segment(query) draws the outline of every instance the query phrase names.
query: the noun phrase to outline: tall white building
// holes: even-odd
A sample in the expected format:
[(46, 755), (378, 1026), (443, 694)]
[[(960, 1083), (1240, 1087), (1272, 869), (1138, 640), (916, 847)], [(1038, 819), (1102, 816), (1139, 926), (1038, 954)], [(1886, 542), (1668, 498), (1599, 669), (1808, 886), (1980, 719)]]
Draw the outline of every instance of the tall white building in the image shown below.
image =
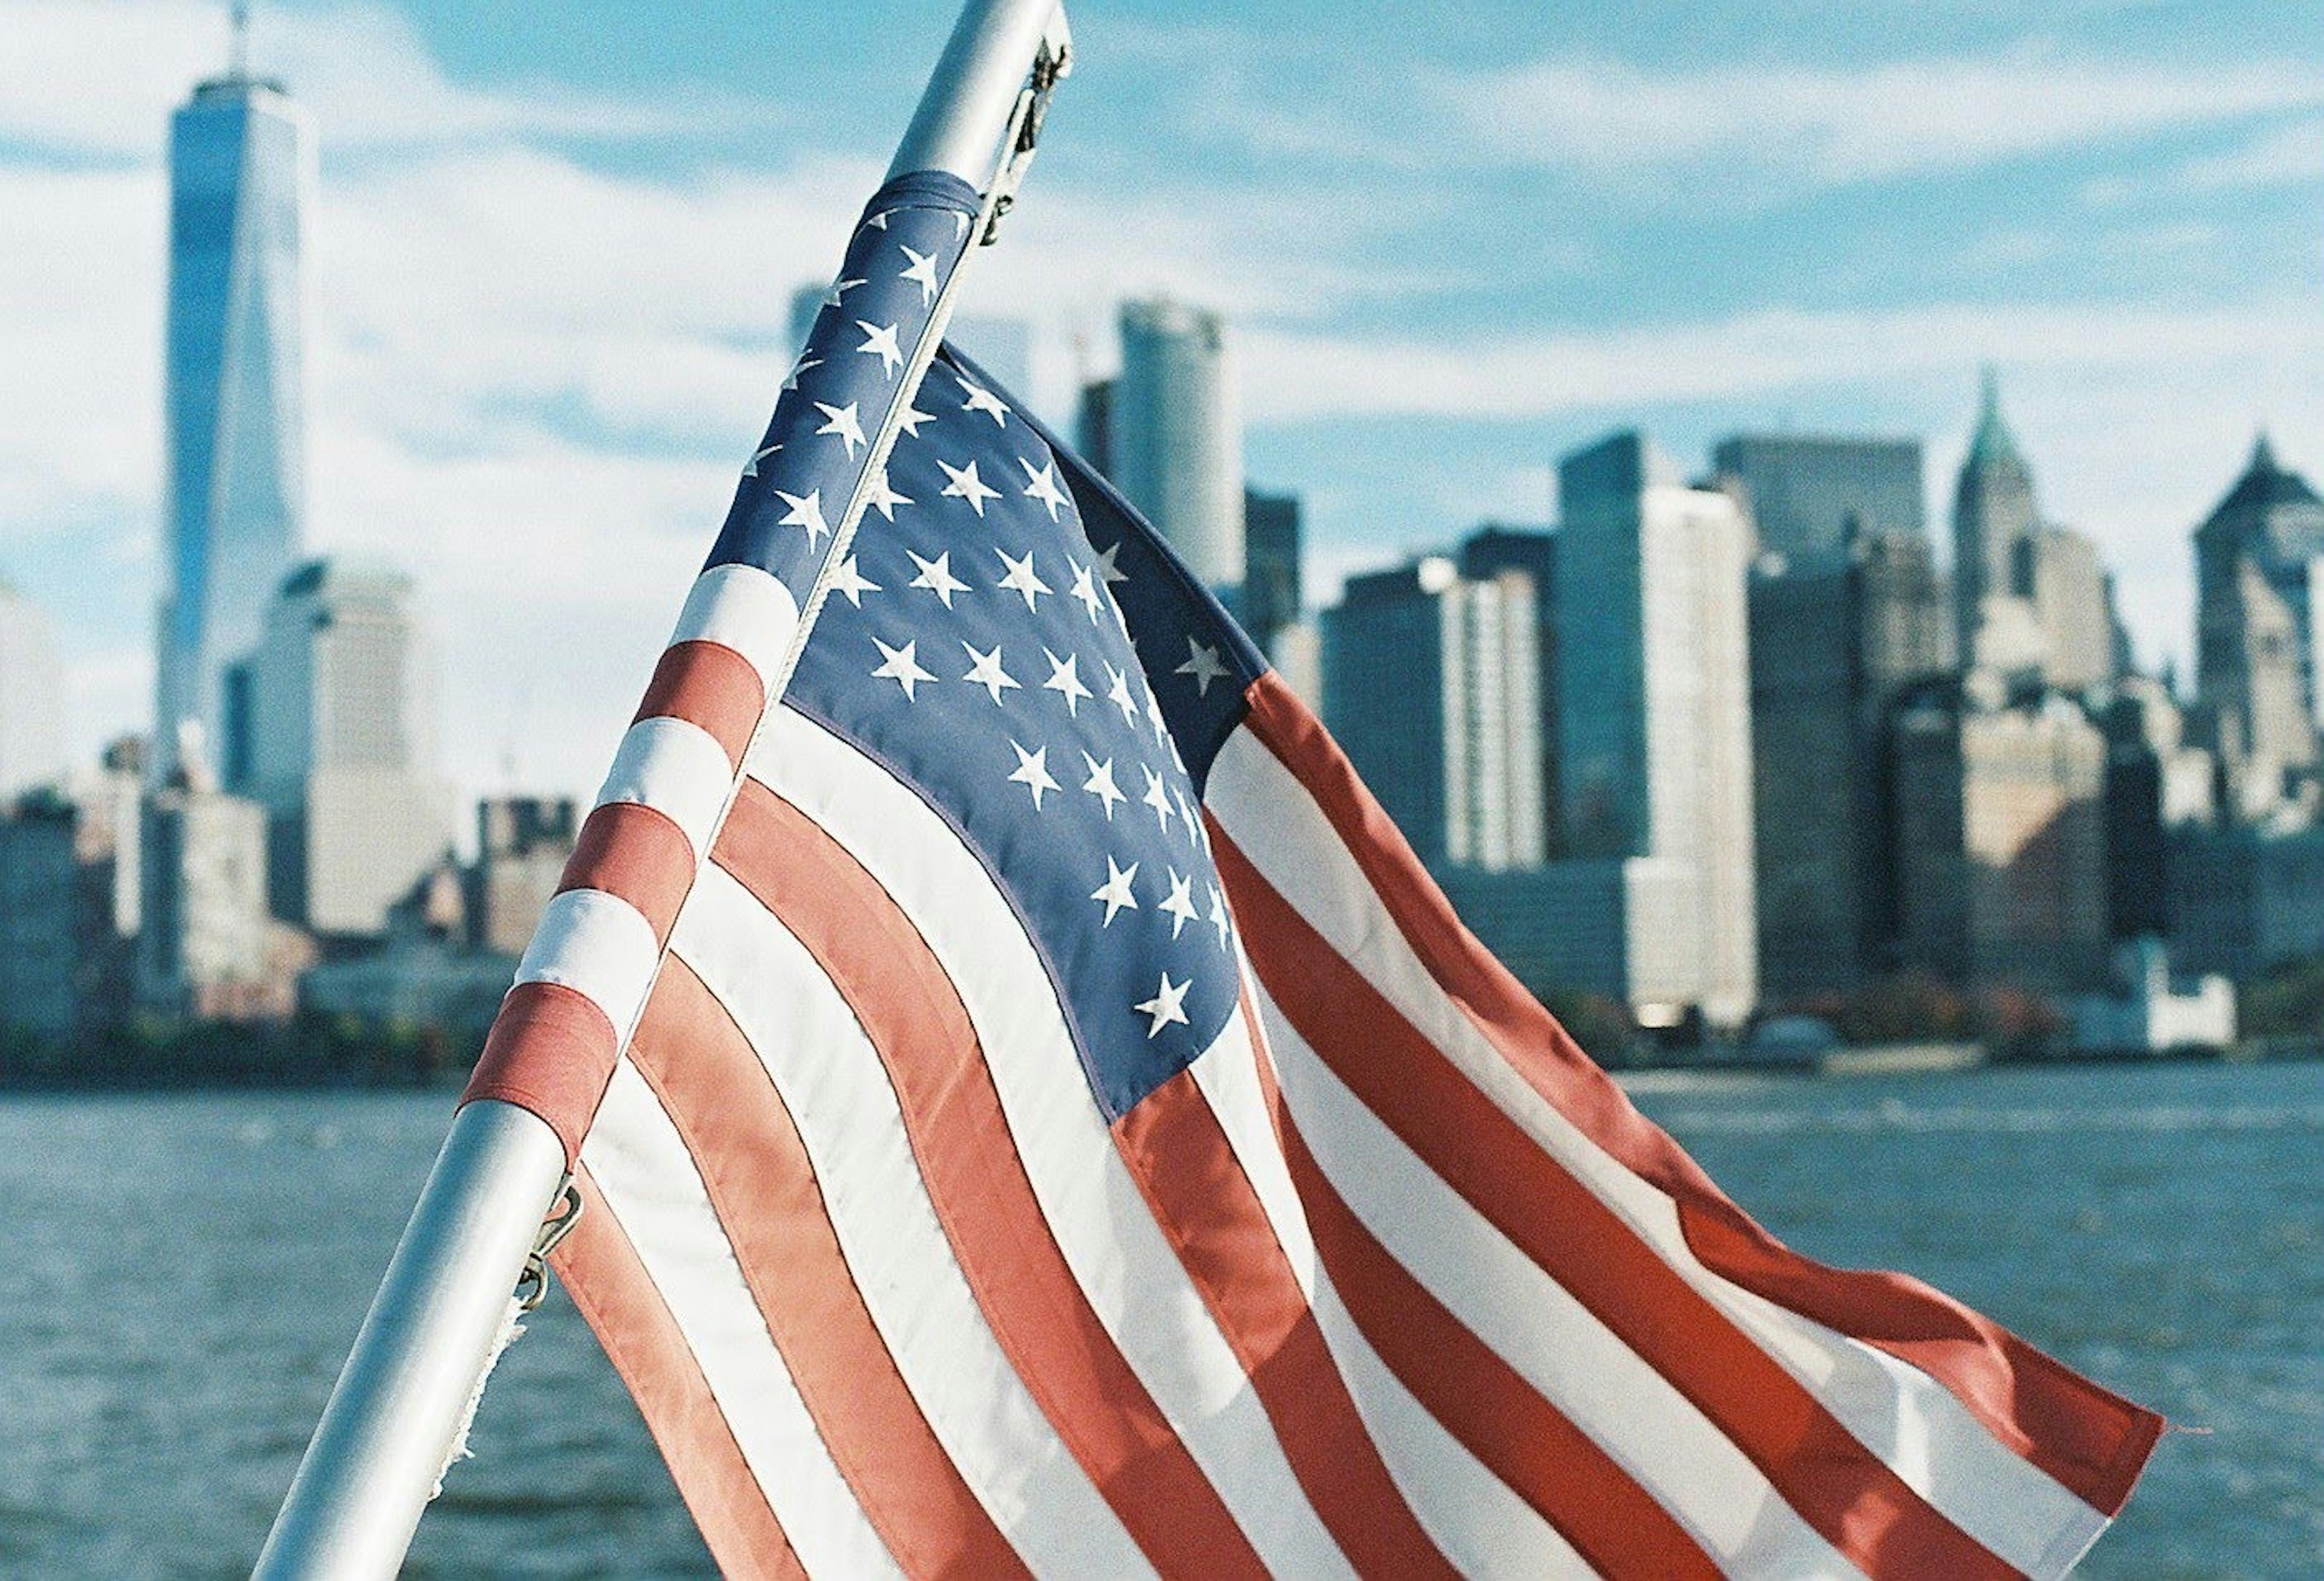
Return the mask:
[(1231, 341), (1221, 316), (1164, 299), (1123, 304), (1120, 318), (1122, 365), (1110, 394), (1105, 464), (1111, 479), (1148, 518), (1202, 581), (1214, 589), (1238, 588), (1245, 576), (1243, 453), (1240, 400)]
[(1557, 574), (1559, 788), (1565, 845), (1577, 860), (1619, 864), (1599, 891), (1623, 914), (1602, 931), (1619, 946), (1623, 992), (1650, 1021), (1658, 1010), (1698, 1005), (1712, 1021), (1732, 1023), (1747, 1016), (1757, 998), (1753, 805), (1746, 581), (1751, 533), (1738, 504), (1726, 493), (1687, 487), (1672, 461), (1639, 434), (1622, 433), (1564, 458), (1559, 465), (1563, 513)]
[(1323, 715), (1350, 758), (1421, 857), (1430, 863), (1498, 871), (1539, 866), (1545, 852), (1536, 590), (1531, 577), (1517, 569), (1479, 579), (1464, 578), (1452, 559), (1432, 556), (1402, 568), (1350, 579), (1341, 603), (1323, 618)]
[(53, 628), (45, 612), (6, 584), (0, 583), (0, 800), (13, 799), (28, 789), (61, 783), (66, 766), (63, 670)]
[(180, 722), (193, 720), (212, 744), (220, 739), (223, 673), (258, 640), (268, 598), (298, 556), (306, 518), (304, 299), (305, 219), (316, 175), (310, 124), (279, 86), (249, 76), (237, 41), (235, 66), (224, 77), (202, 83), (171, 122), (171, 195), (166, 354), (167, 584), (158, 620), (156, 777), (167, 777)]
[(433, 669), (427, 642), (411, 606), (411, 583), (400, 572), (320, 558), (301, 565), (282, 582), (256, 652), (229, 677), (230, 782), (269, 809), (272, 902), (279, 915), (324, 934), (375, 936), (384, 929), (388, 906), (404, 896), (451, 843), (453, 794), (438, 772)]

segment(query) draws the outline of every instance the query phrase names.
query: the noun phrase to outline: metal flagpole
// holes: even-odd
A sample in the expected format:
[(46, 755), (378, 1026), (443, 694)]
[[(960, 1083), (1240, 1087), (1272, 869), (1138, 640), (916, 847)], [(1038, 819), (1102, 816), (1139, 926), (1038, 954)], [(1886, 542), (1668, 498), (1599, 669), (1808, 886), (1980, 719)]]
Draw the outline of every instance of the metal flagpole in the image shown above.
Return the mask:
[[(459, 1108), (254, 1569), (255, 1578), (394, 1576), (503, 1336), (512, 1294), (540, 1242), (545, 1218), (565, 1186), (564, 1146), (545, 1121), (511, 1103), (482, 1098)], [(999, 147), (1045, 43), (1061, 41), (1062, 0), (968, 0), (899, 149), (890, 174), (942, 170), (980, 188), (1011, 168)]]

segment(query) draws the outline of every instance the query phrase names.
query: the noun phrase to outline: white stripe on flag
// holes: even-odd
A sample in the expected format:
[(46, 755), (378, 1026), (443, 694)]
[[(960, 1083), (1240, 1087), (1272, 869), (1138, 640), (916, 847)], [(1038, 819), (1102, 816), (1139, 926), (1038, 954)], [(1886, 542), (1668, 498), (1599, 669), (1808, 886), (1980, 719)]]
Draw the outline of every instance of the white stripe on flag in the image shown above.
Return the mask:
[(901, 1573), (843, 1478), (808, 1414), (756, 1307), (684, 1141), (644, 1080), (625, 1057), (619, 1063), (582, 1155), (613, 1218), (620, 1223), (691, 1349), (740, 1448), (802, 1564), (814, 1575), (899, 1577)]
[(1100, 1320), (1265, 1562), (1282, 1574), (1346, 1574), (1345, 1562), (1292, 1471), (1268, 1419), (1239, 1362), (1148, 1208), (1095, 1103), (1041, 961), (1014, 911), (977, 858), (919, 796), (853, 747), (790, 709), (779, 708), (764, 726), (744, 768), (807, 814), (848, 849), (912, 920), (954, 983), (976, 1029), (1027, 1177), (1062, 1254)]
[(703, 728), (690, 721), (670, 716), (654, 716), (634, 722), (626, 731), (595, 802), (599, 805), (618, 802), (640, 803), (668, 815), (686, 837), (698, 864), (704, 858), (736, 777), (724, 748)]
[(1545, 1150), (1617, 1213), (1674, 1269), (1821, 1399), (1837, 1420), (1932, 1506), (2006, 1561), (2034, 1574), (2055, 1574), (2060, 1552), (2078, 1553), (2105, 1527), (2106, 1518), (1993, 1437), (1941, 1383), (1853, 1338), (1745, 1291), (1704, 1266), (1683, 1238), (1669, 1198), (1614, 1160), (1533, 1089), (1434, 981), (1307, 790), (1248, 728), (1237, 729), (1213, 766), (1205, 802), (1261, 876), (1472, 1082)]
[[(1320, 1267), (1313, 1235), (1268, 1113), (1249, 1025), (1239, 1012), (1222, 1037), (1191, 1067), (1194, 1079), (1261, 1205), (1301, 1288), (1312, 1301)], [(1245, 983), (1257, 993), (1257, 981), (1246, 960), (1239, 961)]]
[(1762, 1473), (1683, 1395), (1439, 1178), (1342, 1085), (1261, 991), (1260, 997), (1286, 1106), (1332, 1187), (1378, 1241), (1466, 1327), (1589, 1436), (1682, 1523), (1728, 1573), (1775, 1576), (1853, 1575), (1851, 1566), (1783, 1501)]
[(755, 566), (731, 563), (704, 570), (690, 589), (670, 639), (670, 647), (688, 640), (708, 640), (733, 648), (751, 663), (770, 692), (796, 635), (800, 611), (791, 593), (775, 576)]
[(617, 1047), (624, 1047), (640, 1015), (659, 964), (659, 948), (652, 924), (626, 900), (597, 889), (581, 888), (558, 894), (549, 903), (518, 967), (515, 981), (555, 983), (585, 995), (605, 1014), (614, 1031)]
[(1313, 1308), (1327, 1345), (1387, 1467), (1432, 1540), (1462, 1574), (1473, 1577), (1592, 1576), (1594, 1572), (1555, 1529), (1479, 1460), (1415, 1398), (1362, 1336), (1327, 1278), (1320, 1273)]
[(1028, 1392), (989, 1327), (929, 1200), (892, 1087), (853, 1011), (807, 950), (745, 887), (715, 863), (706, 866), (673, 934), (673, 949), (726, 1008), (773, 1080), (799, 1132), (850, 1271), (872, 1319), (930, 1428), (997, 1525), (1035, 1569), (1062, 1574), (1123, 1576), (1151, 1573), (1141, 1554)]

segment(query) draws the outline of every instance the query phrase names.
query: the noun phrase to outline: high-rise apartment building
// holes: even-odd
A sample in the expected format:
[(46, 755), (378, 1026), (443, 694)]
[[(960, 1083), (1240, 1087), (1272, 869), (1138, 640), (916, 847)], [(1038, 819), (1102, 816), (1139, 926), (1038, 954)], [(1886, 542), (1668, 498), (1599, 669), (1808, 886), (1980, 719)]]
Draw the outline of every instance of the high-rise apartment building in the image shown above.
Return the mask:
[(2230, 809), (2245, 818), (2264, 819), (2297, 796), (2319, 760), (2315, 578), (2324, 556), (2324, 502), (2304, 479), (2280, 465), (2265, 437), (2260, 438), (2245, 473), (2194, 535), (2198, 588), (2198, 694), (2205, 741), (2218, 754), (2229, 784)]
[(1245, 565), (1237, 617), (1262, 651), (1274, 660), (1277, 633), (1301, 619), (1303, 605), (1301, 566), (1301, 506), (1297, 495), (1265, 493), (1255, 489), (1245, 489)]
[(255, 802), (219, 791), (202, 752), (198, 731), (189, 726), (179, 744), (170, 778), (145, 800), (141, 839), (142, 896), (135, 997), (146, 1007), (168, 1015), (209, 1019), (257, 1019), (288, 1015), (292, 1004), (291, 982), (281, 968), (281, 931), (269, 916), (267, 814)]
[(234, 676), (237, 704), (229, 732), (237, 752), (231, 785), (261, 801), (270, 812), (272, 900), (278, 915), (323, 934), (375, 936), (384, 928), (388, 907), (404, 896), (451, 842), (450, 789), (437, 773), (433, 664), (411, 603), (411, 582), (399, 572), (323, 559), (306, 563), (283, 580), (258, 648)]
[(34, 787), (60, 785), (65, 774), (65, 677), (54, 630), (45, 612), (12, 587), (0, 583), (0, 799), (11, 798)]
[[(2000, 409), (1997, 378), (1989, 369), (1984, 376), (1978, 422), (1956, 484), (1953, 518), (1957, 649), (1963, 666), (1981, 664), (2010, 671), (2040, 666), (2039, 623), (2031, 608), (2032, 589), (2023, 581), (2032, 564), (2026, 547), (2041, 527), (2032, 472)], [(1999, 643), (2004, 633), (2018, 640)]]
[(1120, 315), (1122, 367), (1106, 402), (1104, 459), (1107, 474), (1206, 585), (1227, 592), (1238, 587), (1245, 573), (1244, 475), (1240, 400), (1230, 336), (1221, 316), (1166, 299), (1124, 303)]
[(1739, 434), (1722, 440), (1713, 450), (1713, 466), (1722, 483), (1739, 490), (1752, 518), (1761, 548), (1803, 570), (1810, 563), (1844, 560), (1851, 539), (1860, 536), (1923, 535), (1926, 527), (1923, 451), (1918, 439), (1867, 439), (1794, 435)]
[(1471, 867), (1493, 871), (1536, 867), (1545, 859), (1535, 589), (1530, 576), (1514, 569), (1483, 579), (1467, 579), (1450, 557), (1430, 556), (1406, 566), (1352, 578), (1323, 624), (1323, 717), (1356, 768), (1424, 860), (1436, 867)]
[(304, 246), (315, 155), (308, 120), (278, 84), (254, 78), (240, 67), (199, 86), (172, 120), (165, 408), (167, 434), (167, 582), (158, 620), (156, 769), (166, 776), (182, 722), (194, 721), (215, 741), (224, 715), (223, 673), (258, 641), (268, 599), (300, 552), (306, 510)]
[(1900, 705), (1894, 728), (1902, 962), (1956, 982), (2013, 985), (2040, 990), (2095, 987), (2106, 981), (2110, 931), (2104, 799), (2107, 742), (2076, 703), (2055, 691), (2036, 691), (2011, 699), (1990, 671), (1929, 685)]
[[(1560, 795), (1564, 841), (1572, 857), (1652, 867), (1654, 902), (1623, 919), (1625, 973), (1631, 1002), (1699, 1006), (1715, 1022), (1738, 1022), (1757, 1002), (1758, 978), (1754, 891), (1754, 826), (1746, 602), (1750, 530), (1735, 500), (1725, 492), (1689, 488), (1667, 456), (1637, 433), (1620, 433), (1560, 462), (1562, 515), (1555, 568)], [(1646, 890), (1625, 881), (1606, 892), (1642, 897)]]
[(1894, 832), (1886, 773), (1887, 712), (1904, 687), (1952, 668), (1954, 629), (1947, 581), (1935, 568), (1924, 533), (1856, 535), (1844, 560), (1812, 559), (1801, 565), (1769, 553), (1754, 571), (1749, 595), (1752, 740), (1755, 766), (1757, 898), (1761, 977), (1770, 993), (1789, 997), (1851, 986), (1884, 969), (1895, 924)]

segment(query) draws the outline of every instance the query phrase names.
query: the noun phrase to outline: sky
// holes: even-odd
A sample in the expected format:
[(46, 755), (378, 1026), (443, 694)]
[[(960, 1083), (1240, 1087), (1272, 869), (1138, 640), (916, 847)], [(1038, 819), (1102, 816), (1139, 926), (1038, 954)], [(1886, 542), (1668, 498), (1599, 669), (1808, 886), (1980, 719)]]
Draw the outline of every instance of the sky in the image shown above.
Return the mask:
[[(963, 311), (1030, 319), (1069, 368), (1107, 369), (1113, 302), (1161, 290), (1225, 310), (1236, 329), (1252, 480), (1305, 500), (1311, 584), (1325, 598), (1346, 571), (1450, 542), (1480, 519), (1553, 520), (1555, 457), (1618, 427), (1643, 427), (1692, 470), (1725, 433), (1772, 428), (1924, 437), (1937, 535), (1988, 361), (2052, 517), (2097, 538), (2146, 663), (2190, 651), (2190, 530), (2233, 482), (2263, 424), (2291, 466), (2324, 475), (2324, 17), (2312, 0), (2163, 5), (2127, 0), (1607, 0), (1355, 7), (1332, 0), (1079, 4), (1070, 7), (1078, 53), (1020, 204), (964, 288)], [(412, 571), (439, 650), (446, 765), (469, 792), (595, 787), (783, 377), (790, 292), (829, 273), (950, 26), (949, 4), (669, 5), (664, 0), (260, 0), (252, 55), (314, 113), (322, 150), (312, 272), (312, 547), (391, 560)], [(68, 653), (77, 755), (148, 719), (159, 566), (167, 116), (226, 56), (224, 0), (0, 0), (0, 574), (51, 611)]]

